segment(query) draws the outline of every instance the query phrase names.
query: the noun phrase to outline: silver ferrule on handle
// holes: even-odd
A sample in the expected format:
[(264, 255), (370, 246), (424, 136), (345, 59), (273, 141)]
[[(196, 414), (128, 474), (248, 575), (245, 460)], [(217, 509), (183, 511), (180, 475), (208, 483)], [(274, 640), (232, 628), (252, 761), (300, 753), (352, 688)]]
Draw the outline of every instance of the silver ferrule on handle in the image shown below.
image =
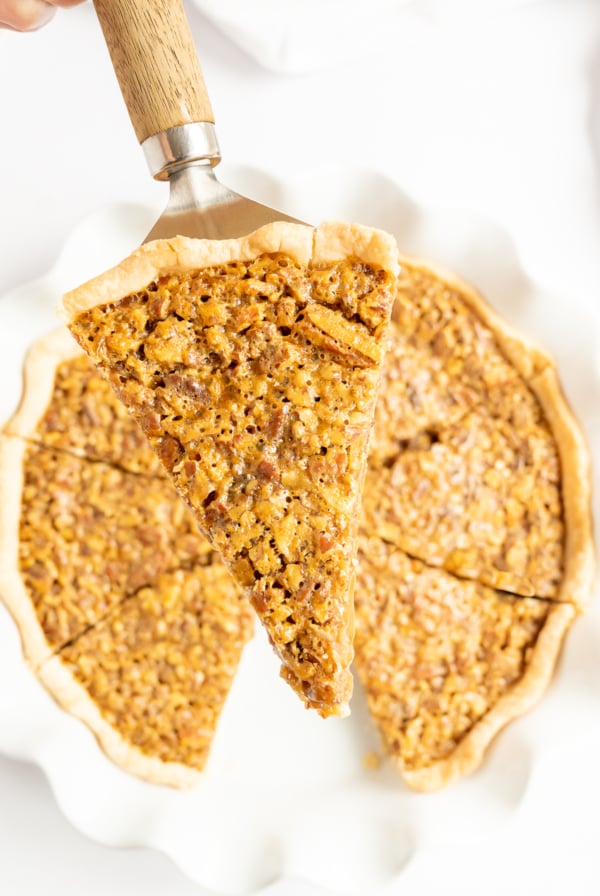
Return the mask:
[(141, 143), (152, 176), (159, 180), (167, 180), (172, 172), (191, 163), (205, 163), (214, 168), (220, 161), (221, 157), (214, 124), (205, 121), (190, 123), (171, 128), (149, 137)]

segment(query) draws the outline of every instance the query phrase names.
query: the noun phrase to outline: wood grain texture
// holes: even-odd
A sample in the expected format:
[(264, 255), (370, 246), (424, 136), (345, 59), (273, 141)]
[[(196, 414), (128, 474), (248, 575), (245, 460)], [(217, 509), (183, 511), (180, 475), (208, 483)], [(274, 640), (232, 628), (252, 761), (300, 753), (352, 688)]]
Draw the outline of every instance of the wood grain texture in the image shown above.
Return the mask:
[(134, 130), (140, 143), (150, 136), (166, 129), (191, 122), (204, 121), (215, 122), (212, 109), (181, 0), (93, 0), (96, 10)]

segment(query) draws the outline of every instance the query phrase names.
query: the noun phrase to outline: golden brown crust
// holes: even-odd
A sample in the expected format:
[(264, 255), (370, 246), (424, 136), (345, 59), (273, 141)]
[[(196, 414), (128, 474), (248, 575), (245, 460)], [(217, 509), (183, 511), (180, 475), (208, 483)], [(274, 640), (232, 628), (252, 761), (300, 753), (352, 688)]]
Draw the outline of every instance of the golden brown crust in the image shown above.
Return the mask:
[(23, 470), (24, 460), (27, 449), (27, 443), (19, 438), (0, 435), (0, 597), (12, 616), (19, 630), (25, 658), (34, 669), (51, 655), (52, 650), (39, 623), (34, 606), (28, 594), (19, 570), (19, 529), (23, 483)]
[(68, 323), (83, 311), (139, 291), (166, 273), (179, 273), (237, 261), (247, 261), (266, 253), (286, 253), (302, 265), (308, 265), (312, 261), (318, 263), (346, 257), (350, 251), (367, 264), (373, 264), (395, 273), (398, 267), (397, 251), (394, 240), (382, 231), (330, 221), (315, 228), (304, 225), (276, 222), (266, 225), (243, 238), (226, 240), (200, 240), (179, 236), (169, 240), (157, 240), (142, 246), (116, 267), (66, 294), (59, 303), (59, 315)]
[(554, 366), (549, 366), (529, 382), (538, 399), (554, 435), (560, 456), (563, 509), (565, 520), (564, 572), (557, 599), (572, 604), (580, 611), (586, 610), (591, 599), (596, 572), (596, 566), (591, 509), (591, 462), (584, 436), (566, 401)]
[(482, 762), (487, 748), (498, 732), (511, 721), (524, 713), (537, 703), (550, 683), (564, 638), (576, 615), (575, 608), (565, 604), (553, 606), (550, 611), (530, 657), (524, 675), (470, 731), (461, 741), (450, 756), (425, 768), (414, 770), (401, 769), (402, 776), (410, 787), (421, 792), (431, 792), (446, 786), (459, 777), (473, 772)]
[(349, 223), (333, 221), (321, 224), (314, 231), (312, 257), (307, 260), (315, 265), (329, 263), (352, 256), (365, 264), (381, 268), (397, 276), (399, 265), (396, 243), (393, 237), (380, 230)]

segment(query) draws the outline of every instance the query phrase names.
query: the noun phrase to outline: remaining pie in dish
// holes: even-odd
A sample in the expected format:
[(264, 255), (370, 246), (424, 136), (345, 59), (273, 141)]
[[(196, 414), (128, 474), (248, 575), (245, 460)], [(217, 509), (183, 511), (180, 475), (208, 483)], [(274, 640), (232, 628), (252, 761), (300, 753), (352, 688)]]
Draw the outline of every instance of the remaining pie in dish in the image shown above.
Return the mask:
[(426, 264), (404, 258), (392, 328), (393, 335), (381, 389), (365, 490), (356, 599), (356, 666), (385, 746), (411, 787), (432, 790), (477, 767), (489, 742), (499, 729), (538, 699), (549, 681), (565, 631), (590, 599), (594, 575), (589, 462), (584, 440), (564, 400), (551, 359), (509, 331), (467, 284)]
[[(359, 544), (356, 608), (356, 667), (385, 748), (410, 787), (431, 791), (478, 767), (494, 734), (538, 700), (550, 680), (566, 630), (590, 598), (594, 567), (589, 500), (588, 458), (582, 437), (564, 401), (550, 359), (510, 333), (467, 285), (428, 266), (405, 258), (371, 447)], [(63, 705), (88, 723), (114, 761), (147, 779), (182, 785), (196, 780), (251, 625), (250, 609), (206, 540), (195, 532), (191, 513), (172, 491), (130, 416), (71, 340), (62, 332), (33, 347), (27, 362), (23, 403), (2, 440), (2, 594), (19, 622), (30, 658), (37, 658), (41, 679)], [(167, 538), (154, 538), (155, 556), (139, 538), (161, 501)], [(82, 604), (69, 581), (82, 564), (92, 597)], [(107, 564), (76, 547), (96, 537)], [(82, 504), (89, 509), (76, 528), (71, 524)], [(106, 538), (106, 518), (115, 520), (113, 541)], [(120, 545), (119, 563), (106, 552)], [(112, 498), (125, 488), (126, 503)], [(68, 565), (57, 578), (57, 560)], [(70, 545), (67, 532), (79, 533)]]
[(18, 624), (27, 661), (60, 704), (89, 725), (108, 755), (124, 769), (156, 783), (186, 786), (195, 782), (206, 761), (210, 743), (244, 645), (252, 633), (252, 610), (162, 471), (139, 429), (65, 330), (40, 340), (30, 351), (25, 368), (26, 388), (21, 405), (0, 438), (0, 594)]
[(108, 379), (142, 429), (213, 544), (249, 596), (283, 664), (282, 675), (307, 704), (323, 716), (347, 714), (352, 685), (353, 598), (357, 521), (376, 398), (396, 284), (397, 256), (394, 241), (382, 232), (336, 223), (314, 229), (300, 225), (273, 224), (239, 240), (210, 241), (179, 238), (144, 245), (118, 267), (65, 296), (62, 307), (74, 337)]

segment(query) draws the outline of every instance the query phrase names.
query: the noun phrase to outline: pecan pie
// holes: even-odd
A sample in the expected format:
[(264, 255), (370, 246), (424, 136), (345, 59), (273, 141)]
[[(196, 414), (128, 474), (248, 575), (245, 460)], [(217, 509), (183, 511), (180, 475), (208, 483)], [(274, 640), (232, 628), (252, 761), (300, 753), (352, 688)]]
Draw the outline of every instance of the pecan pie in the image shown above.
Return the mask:
[(353, 595), (357, 521), (370, 433), (396, 283), (397, 258), (393, 240), (380, 232), (337, 223), (314, 229), (298, 225), (271, 224), (243, 239), (217, 242), (179, 238), (145, 245), (115, 269), (67, 295), (62, 306), (75, 338), (109, 380), (145, 433), (184, 498), (192, 505), (200, 524), (250, 598), (282, 662), (282, 675), (305, 701), (323, 716), (347, 714), (352, 685)]
[(407, 784), (421, 790), (433, 790), (479, 766), (487, 745), (500, 728), (538, 700), (550, 679), (565, 632), (590, 599), (594, 575), (589, 462), (583, 438), (564, 400), (551, 358), (513, 334), (467, 284), (428, 265), (403, 257), (398, 299), (377, 412), (365, 489), (356, 599), (356, 666), (385, 748), (397, 763)]
[[(589, 463), (583, 439), (563, 399), (551, 359), (510, 332), (468, 285), (445, 273), (405, 257), (371, 446), (359, 542), (356, 606), (356, 667), (384, 745), (409, 787), (431, 791), (478, 767), (494, 734), (538, 700), (550, 680), (565, 632), (590, 599), (594, 568), (589, 501)], [(43, 661), (38, 673), (60, 703), (89, 724), (112, 759), (143, 777), (177, 785), (192, 783), (206, 760), (210, 739), (250, 628), (249, 611), (208, 544), (189, 527), (190, 513), (172, 492), (165, 540), (157, 539), (156, 556), (137, 543), (156, 490), (169, 489), (135, 424), (78, 349), (65, 346), (64, 333), (31, 350), (27, 390), (21, 408), (6, 430), (22, 437), (2, 439), (2, 593), (19, 622), (31, 656)], [(86, 541), (96, 514), (97, 537), (106, 539), (104, 518), (118, 517), (115, 474), (127, 497), (119, 538), (121, 560), (113, 569), (120, 594), (114, 598), (94, 592), (82, 605), (56, 560), (83, 563), (88, 582), (102, 581), (102, 562), (89, 560), (65, 540), (70, 528)], [(68, 491), (79, 491), (94, 513), (83, 519)], [(98, 548), (112, 561), (107, 539)], [(164, 564), (170, 538), (172, 566)], [(27, 498), (17, 527), (22, 492)], [(47, 660), (53, 636), (57, 653)], [(131, 543), (121, 536), (130, 525)]]

